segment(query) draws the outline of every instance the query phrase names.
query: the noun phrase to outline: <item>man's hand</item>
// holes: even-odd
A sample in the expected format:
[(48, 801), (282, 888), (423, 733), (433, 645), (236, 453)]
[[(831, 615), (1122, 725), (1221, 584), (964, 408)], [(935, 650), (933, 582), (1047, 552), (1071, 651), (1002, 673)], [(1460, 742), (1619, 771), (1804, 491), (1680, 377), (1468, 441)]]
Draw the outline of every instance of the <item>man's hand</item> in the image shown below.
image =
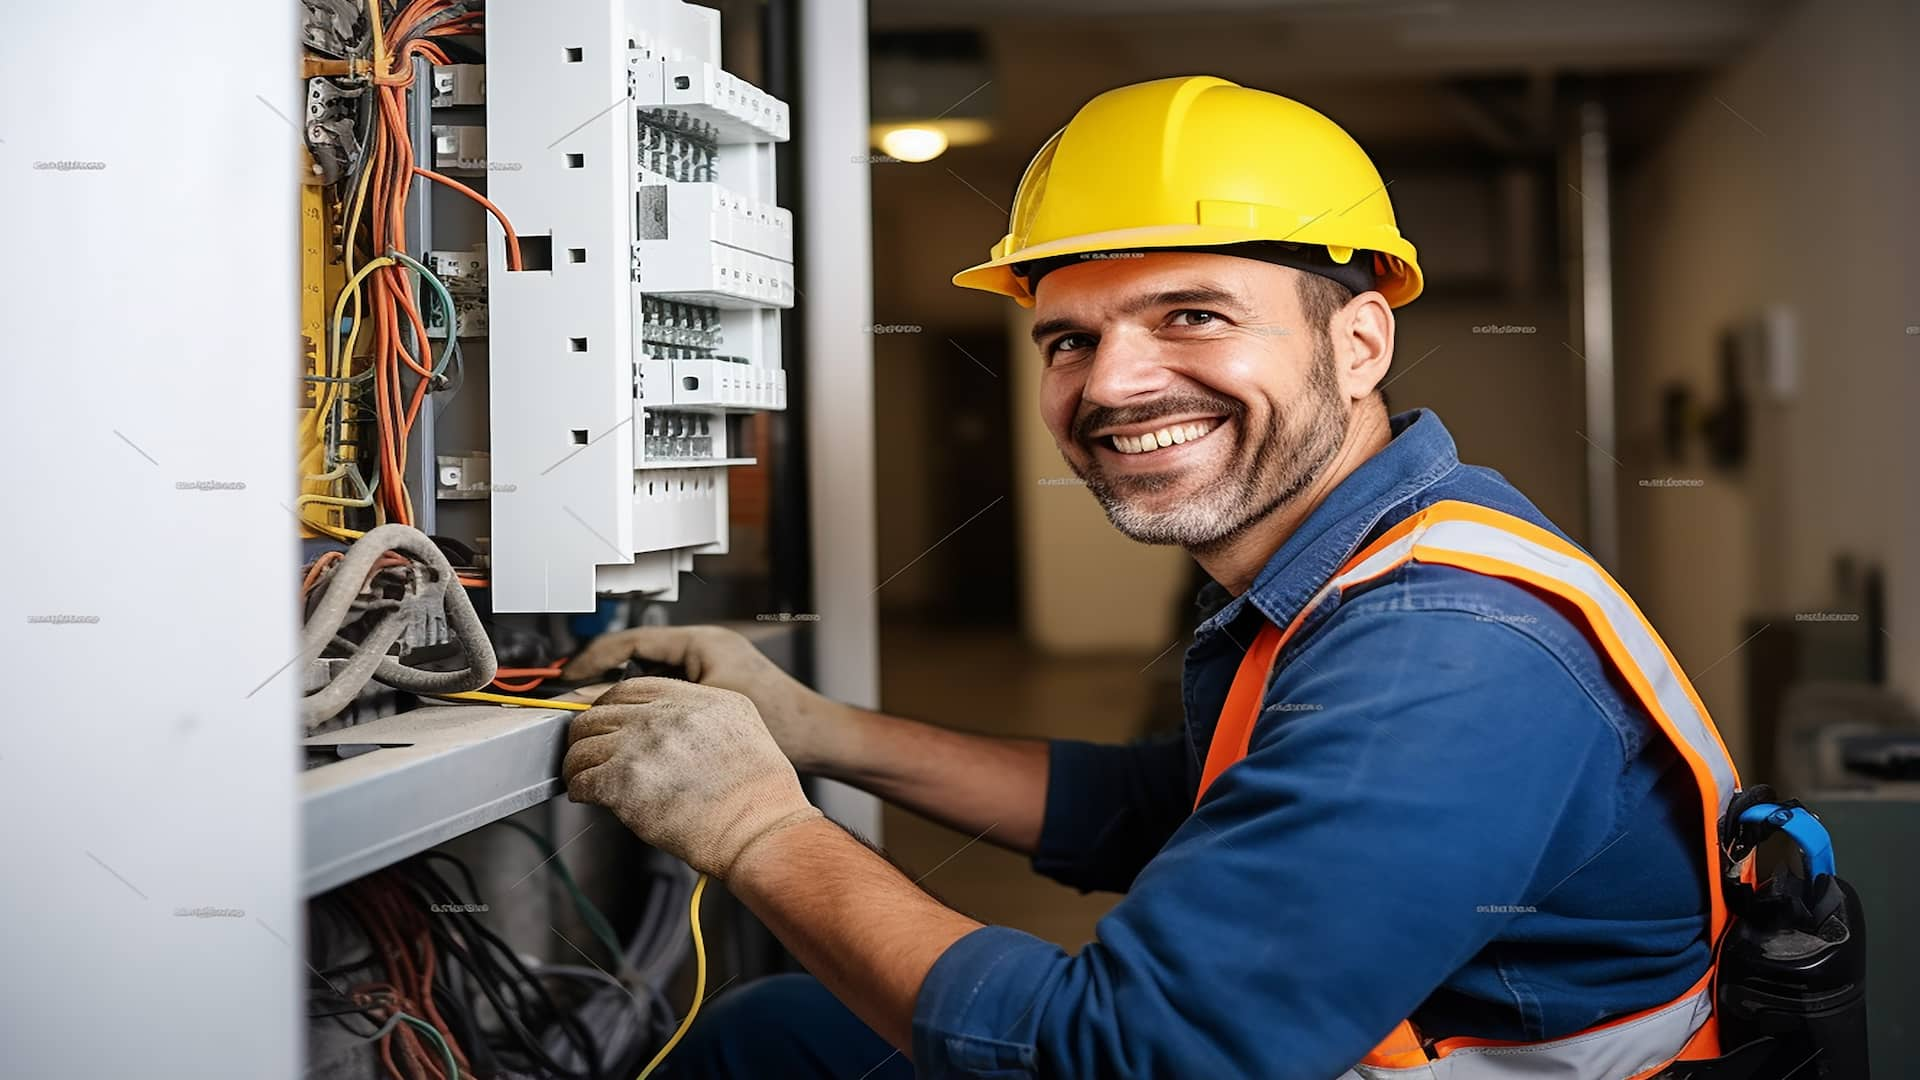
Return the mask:
[(570, 800), (607, 807), (644, 841), (679, 858), (697, 870), (723, 882), (742, 853), (757, 842), (793, 825), (822, 816), (807, 800), (796, 775), (748, 698), (734, 691), (667, 678), (639, 678), (618, 683), (572, 722), (563, 772)]
[(681, 666), (695, 683), (734, 691), (750, 699), (782, 752), (802, 771), (819, 772), (851, 759), (859, 736), (851, 708), (827, 699), (785, 673), (738, 632), (713, 626), (635, 628), (598, 637), (562, 669), (562, 678), (574, 681), (591, 679), (623, 665), (628, 659), (645, 659)]

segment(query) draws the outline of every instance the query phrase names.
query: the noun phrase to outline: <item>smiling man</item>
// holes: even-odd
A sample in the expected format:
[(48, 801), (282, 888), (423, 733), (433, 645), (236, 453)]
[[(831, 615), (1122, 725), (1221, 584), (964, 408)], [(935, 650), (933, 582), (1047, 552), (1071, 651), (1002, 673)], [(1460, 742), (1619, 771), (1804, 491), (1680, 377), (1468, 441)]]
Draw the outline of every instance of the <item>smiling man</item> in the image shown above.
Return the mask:
[(1136, 541), (1184, 546), (1223, 586), (1241, 592), (1318, 497), (1389, 440), (1383, 393), (1372, 389), (1384, 376), (1392, 353), (1393, 320), (1383, 302), (1357, 308), (1349, 332), (1356, 349), (1347, 378), (1379, 407), (1351, 409), (1327, 324), (1348, 298), (1370, 290), (1361, 267), (1323, 266), (1356, 286), (1286, 266), (1314, 267), (1312, 255), (1292, 245), (1256, 243), (1199, 251), (1104, 253), (1102, 260), (1070, 255), (1022, 266), (1027, 287), (1060, 270), (1031, 333), (1043, 361), (1042, 414), (1069, 465), (1098, 499), (1116, 528)]
[[(1450, 1077), (1640, 1078), (1718, 1051), (1710, 1001), (1711, 945), (1725, 921), (1713, 827), (1738, 781), (1709, 719), (1653, 630), (1611, 578), (1494, 471), (1461, 464), (1440, 417), (1421, 409), (1390, 417), (1381, 390), (1395, 352), (1394, 310), (1422, 290), (1415, 250), (1399, 233), (1379, 174), (1346, 132), (1300, 103), (1205, 76), (1131, 85), (1097, 96), (1042, 148), (1021, 181), (1007, 236), (955, 282), (1034, 306), (1045, 424), (1118, 530), (1142, 542), (1183, 546), (1212, 579), (1184, 666), (1185, 731), (1130, 747), (982, 738), (830, 702), (784, 676), (740, 638), (712, 628), (632, 630), (594, 642), (567, 671), (593, 675), (637, 655), (684, 665), (692, 681), (624, 681), (576, 721), (564, 769), (572, 798), (611, 807), (637, 834), (726, 883), (809, 968), (722, 996), (662, 1074), (685, 1077)], [(1077, 887), (1127, 893), (1078, 953), (948, 910), (808, 804), (795, 770), (832, 776), (1031, 857), (1037, 870)]]

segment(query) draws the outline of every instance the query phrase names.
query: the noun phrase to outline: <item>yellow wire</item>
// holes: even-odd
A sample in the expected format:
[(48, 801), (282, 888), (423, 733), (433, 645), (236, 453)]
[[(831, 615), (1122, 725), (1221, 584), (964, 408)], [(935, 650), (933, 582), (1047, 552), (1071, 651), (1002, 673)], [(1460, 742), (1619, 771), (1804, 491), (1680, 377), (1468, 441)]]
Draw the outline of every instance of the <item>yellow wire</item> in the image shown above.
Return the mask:
[(306, 475), (302, 479), (312, 482), (329, 482), (340, 479), (352, 479), (363, 494), (354, 499), (318, 494), (305, 494), (296, 499), (295, 509), (311, 504), (346, 507), (371, 507), (373, 500), (371, 492), (360, 478), (352, 462), (343, 461), (340, 465), (327, 473)]
[(381, 77), (387, 75), (388, 57), (381, 8), (382, 0), (367, 0), (371, 34), (374, 55), (375, 77)]
[[(373, 170), (363, 166), (349, 216), (349, 225), (343, 252), (343, 265), (352, 280), (342, 289), (326, 342), (333, 348), (321, 358), (323, 376), (333, 379), (343, 378), (350, 363), (350, 355), (342, 355), (338, 331), (345, 300), (350, 295), (354, 302), (354, 333), (348, 339), (346, 348), (351, 351), (362, 319), (359, 285), (365, 274), (354, 274), (354, 247), (359, 220)], [(341, 392), (341, 383), (331, 381), (319, 383), (314, 411), (313, 434), (324, 465), (327, 421)], [(323, 521), (315, 521), (300, 513), (301, 520), (314, 530), (338, 540), (353, 540), (363, 536), (363, 532), (330, 525)], [(378, 23), (378, 0), (372, 0), (373, 20)], [(364, 502), (347, 505), (369, 505)]]
[[(324, 447), (316, 440), (304, 450), (300, 463), (304, 481), (327, 483), (345, 476), (352, 463), (345, 461), (332, 473), (323, 475), (308, 471), (317, 467), (318, 462), (324, 453)], [(303, 525), (331, 538), (347, 541), (358, 538), (362, 533), (334, 525), (323, 519), (315, 519), (308, 516), (302, 503), (297, 502), (294, 508)], [(310, 495), (302, 498), (323, 502), (334, 497), (321, 495)], [(356, 502), (351, 505), (372, 505), (371, 492), (364, 502)], [(359, 480), (355, 471), (354, 480)]]
[(342, 528), (337, 528), (328, 524), (307, 520), (306, 525), (334, 539), (349, 543), (364, 536), (365, 532)]
[[(702, 873), (695, 884), (689, 907), (689, 923), (696, 962), (696, 983), (690, 1008), (674, 1033), (639, 1075), (638, 1080), (647, 1080), (681, 1040), (695, 1019), (705, 995), (707, 964), (700, 915), (700, 907), (708, 876)], [(463, 692), (433, 696), (480, 702), (582, 711), (591, 707), (585, 703), (557, 701), (480, 692)]]
[(696, 961), (696, 981), (690, 1009), (668, 1041), (641, 1072), (637, 1080), (647, 1080), (681, 1040), (693, 1022), (705, 995), (706, 959), (700, 919), (700, 908), (703, 892), (708, 880), (707, 875), (701, 873), (692, 894), (689, 915), (689, 920)]
[(590, 703), (575, 702), (503, 695), (489, 692), (474, 691), (443, 694), (431, 696), (490, 703), (575, 711), (585, 711), (591, 707)]
[[(351, 276), (351, 282), (341, 290), (341, 303), (336, 305), (335, 317), (329, 331), (329, 343), (335, 347), (333, 353), (322, 357), (325, 375), (335, 378), (343, 378), (351, 357), (339, 353), (338, 329), (345, 298), (350, 295), (354, 298), (354, 325), (357, 331), (362, 315), (358, 285), (363, 275), (356, 275), (354, 264), (357, 230), (372, 170), (364, 164), (349, 215), (348, 229), (343, 250), (344, 271)], [(325, 416), (331, 411), (333, 394), (337, 393), (338, 383), (324, 383), (320, 385), (327, 396), (323, 408), (317, 409), (315, 431), (324, 435)], [(353, 339), (349, 337), (348, 348), (352, 346)]]
[[(359, 286), (367, 275), (380, 267), (395, 264), (394, 260), (385, 255), (371, 261), (355, 272), (341, 292), (336, 304), (329, 334), (329, 342), (333, 347), (334, 361), (329, 362), (328, 375), (339, 379), (346, 368), (363, 320), (359, 316)], [(326, 393), (315, 413), (314, 432), (324, 439), (326, 422), (341, 384), (337, 382), (321, 383)], [(339, 328), (344, 317), (346, 302), (350, 296), (355, 300), (356, 315), (342, 352)]]

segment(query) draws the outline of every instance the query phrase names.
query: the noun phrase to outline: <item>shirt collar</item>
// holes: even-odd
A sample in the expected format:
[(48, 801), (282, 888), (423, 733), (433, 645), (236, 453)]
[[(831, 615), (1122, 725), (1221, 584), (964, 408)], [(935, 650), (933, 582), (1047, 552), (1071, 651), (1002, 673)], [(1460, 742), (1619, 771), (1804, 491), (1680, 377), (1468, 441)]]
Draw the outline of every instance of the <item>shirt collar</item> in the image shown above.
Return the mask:
[(1347, 476), (1270, 558), (1250, 588), (1237, 598), (1216, 582), (1208, 581), (1195, 599), (1204, 616), (1197, 636), (1206, 636), (1239, 618), (1250, 604), (1267, 620), (1284, 627), (1357, 550), (1389, 510), (1440, 479), (1459, 464), (1456, 444), (1436, 413), (1422, 407), (1390, 417), (1390, 443)]

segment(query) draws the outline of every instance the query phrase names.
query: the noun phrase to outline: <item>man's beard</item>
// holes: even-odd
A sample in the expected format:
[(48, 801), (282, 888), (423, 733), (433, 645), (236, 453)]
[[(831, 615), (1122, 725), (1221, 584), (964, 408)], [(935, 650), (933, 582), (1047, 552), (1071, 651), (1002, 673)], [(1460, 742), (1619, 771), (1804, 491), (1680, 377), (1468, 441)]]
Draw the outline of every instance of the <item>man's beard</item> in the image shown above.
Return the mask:
[(1226, 546), (1256, 522), (1299, 496), (1318, 478), (1344, 442), (1350, 418), (1339, 390), (1330, 339), (1322, 332), (1311, 363), (1304, 400), (1283, 414), (1274, 414), (1261, 432), (1248, 430), (1245, 405), (1236, 399), (1180, 394), (1163, 399), (1146, 412), (1118, 409), (1094, 410), (1076, 428), (1147, 422), (1162, 417), (1211, 411), (1224, 417), (1222, 427), (1230, 424), (1236, 441), (1226, 465), (1192, 494), (1166, 510), (1148, 511), (1133, 503), (1130, 497), (1158, 492), (1185, 478), (1183, 473), (1124, 477), (1119, 491), (1094, 457), (1083, 467), (1069, 460), (1068, 464), (1098, 500), (1116, 530), (1141, 543), (1177, 545), (1199, 555)]

